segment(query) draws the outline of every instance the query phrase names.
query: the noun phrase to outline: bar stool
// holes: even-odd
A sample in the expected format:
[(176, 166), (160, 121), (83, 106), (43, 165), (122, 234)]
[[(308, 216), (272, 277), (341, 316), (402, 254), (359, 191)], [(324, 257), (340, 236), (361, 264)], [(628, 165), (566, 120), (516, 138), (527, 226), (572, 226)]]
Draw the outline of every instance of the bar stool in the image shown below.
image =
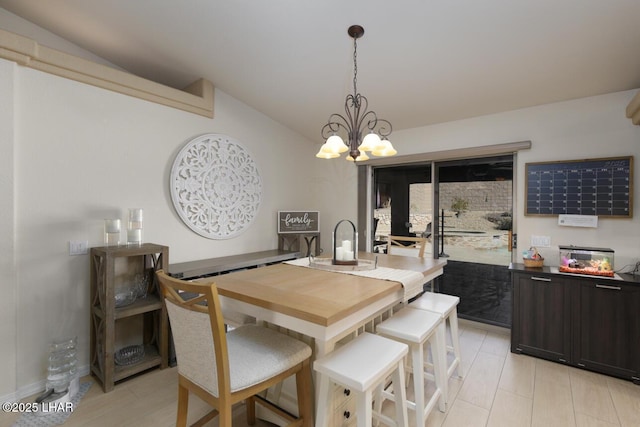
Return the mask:
[(453, 361), (447, 366), (447, 384), (454, 371), (457, 371), (458, 377), (462, 378), (464, 374), (461, 365), (461, 354), (459, 336), (457, 310), (457, 306), (460, 300), (459, 297), (440, 293), (425, 292), (424, 294), (409, 304), (410, 307), (437, 313), (442, 317), (442, 326), (446, 331), (446, 323), (449, 322), (452, 346), (446, 346), (445, 360), (449, 352), (453, 352), (454, 356)]
[[(408, 344), (410, 349), (412, 371), (414, 386), (414, 401), (407, 401), (408, 408), (415, 411), (416, 425), (424, 426), (427, 418), (437, 403), (440, 411), (445, 413), (445, 394), (444, 383), (446, 379), (446, 361), (444, 357), (445, 338), (443, 330), (440, 326), (442, 322), (441, 316), (435, 313), (409, 307), (405, 307), (388, 319), (378, 325), (376, 329), (378, 334)], [(428, 375), (425, 370), (427, 343), (430, 347), (432, 356), (434, 360), (434, 377), (436, 389), (429, 400), (425, 403), (425, 379)], [(376, 399), (376, 410), (381, 407), (383, 399)], [(382, 393), (384, 398), (392, 398), (384, 392)]]
[[(371, 427), (373, 417), (391, 426), (402, 427), (408, 427), (404, 373), (404, 359), (408, 353), (407, 345), (367, 332), (360, 335), (340, 348), (319, 359), (314, 362), (314, 370), (318, 372), (319, 382), (318, 390), (319, 395), (317, 413), (316, 426), (323, 427), (331, 427), (336, 424), (329, 419), (329, 411), (332, 406), (331, 382), (337, 383), (356, 393), (357, 427)], [(380, 394), (385, 381), (391, 375), (397, 390), (394, 396), (396, 400), (396, 419), (394, 420), (379, 413), (373, 413), (373, 393), (377, 390), (376, 394)]]

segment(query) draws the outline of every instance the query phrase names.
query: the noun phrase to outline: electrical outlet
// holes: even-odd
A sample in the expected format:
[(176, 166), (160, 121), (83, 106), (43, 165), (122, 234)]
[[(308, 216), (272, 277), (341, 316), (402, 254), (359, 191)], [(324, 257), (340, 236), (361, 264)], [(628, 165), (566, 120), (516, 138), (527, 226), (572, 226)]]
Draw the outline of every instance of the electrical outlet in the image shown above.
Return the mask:
[(69, 254), (70, 256), (77, 255), (84, 255), (88, 253), (88, 241), (70, 241), (69, 244)]

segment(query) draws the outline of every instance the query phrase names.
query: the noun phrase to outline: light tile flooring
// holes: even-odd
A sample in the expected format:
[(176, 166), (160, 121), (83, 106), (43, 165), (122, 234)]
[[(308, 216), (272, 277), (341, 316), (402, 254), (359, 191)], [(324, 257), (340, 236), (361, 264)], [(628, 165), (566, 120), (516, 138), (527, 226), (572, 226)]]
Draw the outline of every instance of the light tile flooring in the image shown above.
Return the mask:
[[(530, 357), (509, 353), (509, 331), (461, 321), (460, 334), (465, 379), (451, 378), (450, 383), (450, 402), (445, 413), (434, 410), (427, 420), (427, 427), (609, 427), (613, 426), (640, 427), (640, 387), (630, 382)], [(85, 426), (98, 427), (105, 426), (168, 427), (174, 425), (177, 393), (177, 369), (171, 368), (151, 372), (117, 385), (114, 391), (104, 394), (98, 384), (94, 384), (65, 424), (65, 427)], [(206, 405), (196, 397), (190, 399), (190, 424), (206, 411)], [(0, 426), (10, 426), (17, 418), (16, 414), (0, 413)], [(234, 423), (235, 427), (246, 427), (243, 408), (239, 406)], [(263, 427), (268, 423), (260, 422), (256, 426)], [(215, 421), (208, 426), (218, 426)]]
[(445, 413), (434, 411), (427, 420), (427, 427), (519, 427), (608, 427), (613, 426), (640, 427), (640, 387), (630, 382), (510, 352), (510, 339), (507, 330), (486, 327), (461, 321), (460, 336), (462, 355), (462, 364), (465, 374), (463, 379), (453, 378), (449, 380), (450, 402)]

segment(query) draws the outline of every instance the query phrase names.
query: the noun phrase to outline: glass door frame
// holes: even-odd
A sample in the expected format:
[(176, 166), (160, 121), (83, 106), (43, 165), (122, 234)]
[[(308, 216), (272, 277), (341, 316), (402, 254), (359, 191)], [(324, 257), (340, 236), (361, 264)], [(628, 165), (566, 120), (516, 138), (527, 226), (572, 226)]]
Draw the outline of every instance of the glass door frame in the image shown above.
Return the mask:
[[(517, 223), (519, 200), (517, 196), (518, 178), (517, 156), (518, 151), (531, 148), (531, 141), (525, 141), (516, 142), (428, 153), (424, 153), (386, 158), (374, 159), (358, 166), (357, 179), (358, 183), (357, 192), (357, 224), (359, 235), (366, 238), (359, 238), (359, 250), (368, 252), (372, 250), (374, 238), (373, 219), (375, 202), (374, 181), (374, 167), (383, 166), (394, 166), (431, 163), (432, 183), (432, 194), (434, 206), (434, 215), (439, 209), (439, 197), (435, 176), (436, 170), (435, 163), (442, 161), (457, 160), (468, 158), (513, 155), (512, 216), (513, 243), (517, 241)], [(439, 227), (434, 226), (432, 233), (433, 256), (437, 259), (440, 235)], [(515, 249), (512, 253), (512, 263), (516, 260)]]

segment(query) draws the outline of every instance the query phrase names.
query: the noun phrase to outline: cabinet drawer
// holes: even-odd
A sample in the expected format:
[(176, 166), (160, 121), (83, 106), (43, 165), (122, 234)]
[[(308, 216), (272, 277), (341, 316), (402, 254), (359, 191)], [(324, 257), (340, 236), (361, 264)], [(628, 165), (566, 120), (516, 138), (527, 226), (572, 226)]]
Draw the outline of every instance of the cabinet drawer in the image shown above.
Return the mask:
[(337, 408), (345, 404), (347, 400), (351, 399), (352, 395), (351, 390), (339, 384), (333, 383), (332, 398), (332, 404), (333, 408)]
[(356, 421), (356, 399), (348, 398), (343, 404), (339, 406), (335, 406), (335, 410), (333, 416), (333, 422), (330, 426), (343, 427), (355, 425)]

